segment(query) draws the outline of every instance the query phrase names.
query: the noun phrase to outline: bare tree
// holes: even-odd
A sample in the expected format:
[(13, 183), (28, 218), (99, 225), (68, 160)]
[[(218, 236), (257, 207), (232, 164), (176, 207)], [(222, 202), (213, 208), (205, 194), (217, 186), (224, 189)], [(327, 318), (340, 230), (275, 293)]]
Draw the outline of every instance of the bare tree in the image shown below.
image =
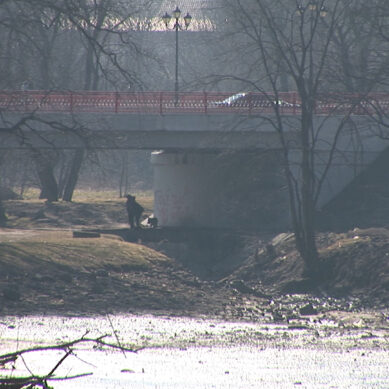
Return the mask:
[[(126, 58), (130, 56), (142, 60), (157, 61), (153, 53), (144, 50), (133, 36), (139, 28), (135, 21), (147, 19), (147, 11), (152, 4), (151, 0), (134, 1), (126, 2), (109, 0), (87, 1), (83, 0), (65, 1), (43, 0), (16, 0), (13, 2), (7, 1), (0, 3), (0, 34), (6, 43), (0, 50), (7, 54), (0, 57), (0, 66), (8, 76), (0, 81), (4, 88), (13, 89), (19, 88), (28, 79), (28, 86), (45, 90), (60, 89), (98, 90), (104, 87), (125, 88), (130, 84), (142, 89), (144, 84), (142, 77), (128, 62)], [(42, 194), (53, 193), (55, 180), (54, 167), (59, 161), (41, 150), (39, 159), (36, 149), (34, 153), (39, 176), (41, 180)], [(86, 150), (81, 148), (74, 152), (68, 168), (61, 170), (67, 173), (66, 177), (62, 177), (63, 200), (71, 201)], [(32, 130), (31, 126), (18, 126), (18, 136), (23, 130), (25, 136)], [(53, 123), (53, 129), (64, 128), (64, 123)], [(49, 198), (54, 199), (59, 196), (52, 194)], [(68, 129), (73, 132), (75, 125)]]
[[(261, 92), (273, 110), (273, 115), (262, 115), (263, 123), (270, 125), (278, 133), (289, 196), (291, 219), (297, 248), (305, 263), (305, 274), (314, 279), (321, 276), (321, 266), (315, 239), (317, 225), (316, 220), (317, 210), (324, 184), (337, 152), (340, 142), (349, 137), (354, 137), (358, 127), (351, 116), (366, 94), (378, 85), (379, 75), (382, 75), (382, 63), (378, 63), (376, 50), (369, 46), (374, 37), (369, 27), (357, 29), (354, 1), (348, 0), (285, 1), (276, 2), (269, 0), (225, 0), (224, 10), (228, 24), (222, 32), (228, 39), (227, 46), (234, 47), (234, 55), (239, 56), (241, 65), (234, 73), (217, 75), (219, 80), (235, 80), (240, 87)], [(297, 91), (296, 100), (282, 93), (289, 89)], [(356, 47), (347, 51), (345, 47), (352, 38)], [(361, 93), (357, 97), (339, 93), (349, 91)], [(332, 83), (337, 77), (342, 78), (343, 85)], [(294, 107), (298, 115), (285, 115)], [(317, 116), (318, 107), (322, 107), (321, 116)], [(347, 62), (353, 62), (354, 68), (348, 67)], [(366, 58), (366, 50), (370, 50), (371, 55)], [(334, 68), (338, 70), (335, 77)], [(357, 56), (360, 62), (354, 61)]]

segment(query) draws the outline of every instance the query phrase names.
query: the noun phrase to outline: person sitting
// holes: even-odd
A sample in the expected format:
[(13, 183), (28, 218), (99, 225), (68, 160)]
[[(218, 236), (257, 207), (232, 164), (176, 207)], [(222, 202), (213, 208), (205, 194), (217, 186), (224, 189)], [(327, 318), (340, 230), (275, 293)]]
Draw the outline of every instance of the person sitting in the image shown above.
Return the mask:
[(152, 228), (157, 228), (158, 226), (158, 220), (153, 214), (151, 215), (147, 218), (147, 224)]

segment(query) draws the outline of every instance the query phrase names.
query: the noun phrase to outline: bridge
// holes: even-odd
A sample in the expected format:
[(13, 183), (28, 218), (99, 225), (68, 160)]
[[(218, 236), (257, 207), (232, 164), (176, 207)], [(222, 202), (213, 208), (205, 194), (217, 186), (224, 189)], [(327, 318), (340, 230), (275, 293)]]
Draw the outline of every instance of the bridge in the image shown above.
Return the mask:
[[(193, 226), (224, 226), (231, 220), (239, 220), (246, 225), (251, 220), (261, 220), (268, 225), (281, 225), (288, 217), (286, 194), (280, 194), (283, 183), (273, 183), (272, 189), (263, 189), (263, 183), (278, 177), (282, 168), (278, 154), (280, 147), (278, 135), (271, 123), (275, 110), (279, 111), (291, 145), (290, 155), (294, 158), (297, 178), (300, 148), (297, 135), (300, 127), (301, 103), (296, 92), (287, 92), (274, 95), (270, 93), (259, 93), (163, 92), (147, 92), (137, 93), (84, 91), (80, 92), (46, 91), (1, 91), (0, 96), (0, 111), (3, 128), (18, 123), (21, 119), (29, 121), (29, 131), (19, 138), (8, 131), (0, 131), (0, 148), (6, 149), (14, 147), (69, 148), (86, 147), (95, 148), (164, 150), (152, 153), (155, 181), (155, 212), (162, 226), (188, 225)], [(370, 116), (376, 112), (389, 113), (389, 94), (371, 94), (366, 96), (333, 94), (319, 98), (315, 108), (314, 129), (317, 136), (316, 152), (318, 173), (325, 168), (321, 161), (326, 159), (338, 127), (347, 112), (353, 120), (346, 123), (338, 141), (333, 165), (323, 186), (320, 204), (324, 204), (332, 198), (388, 146), (372, 132)], [(242, 191), (255, 194), (249, 201), (257, 203), (251, 208), (241, 212), (248, 200), (241, 196)], [(259, 183), (254, 191), (243, 179), (246, 174), (245, 180)], [(251, 178), (244, 169), (252, 164)], [(219, 157), (227, 150), (236, 152)], [(364, 130), (356, 134), (355, 126)]]
[[(162, 91), (156, 92), (105, 92), (95, 91), (0, 91), (0, 110), (8, 112), (65, 113), (76, 113), (87, 112), (91, 113), (140, 114), (156, 114), (160, 115), (177, 114), (255, 114), (273, 114), (276, 106), (281, 114), (290, 115), (296, 115), (301, 114), (301, 102), (297, 92), (280, 92), (276, 95), (269, 92), (258, 93), (248, 92), (241, 92), (237, 94), (213, 92), (183, 92), (179, 93)], [(351, 109), (355, 115), (368, 115), (374, 113), (378, 106), (384, 113), (389, 111), (389, 94), (383, 93), (376, 93), (366, 95), (350, 94), (327, 94), (318, 99), (315, 109), (315, 115), (341, 114), (347, 112)]]
[[(81, 91), (0, 91), (0, 114), (5, 127), (14, 125), (23, 117), (29, 124), (27, 144), (25, 134), (22, 141), (3, 132), (0, 148), (12, 148), (23, 147), (29, 143), (41, 148), (75, 148), (79, 147), (119, 149), (210, 150), (253, 150), (275, 148), (279, 147), (279, 140), (274, 128), (268, 119), (274, 117), (275, 110), (280, 114), (285, 122), (285, 128), (290, 132), (299, 127), (299, 120), (301, 112), (301, 102), (296, 92), (282, 92), (276, 95), (269, 93), (241, 93), (185, 92), (181, 93), (169, 92), (144, 92), (140, 93)], [(344, 114), (351, 114), (355, 117), (368, 117), (378, 109), (382, 112), (389, 112), (389, 94), (373, 94), (362, 96), (352, 94), (344, 95), (325, 95), (318, 101), (315, 108), (316, 126), (320, 127), (325, 120), (328, 128), (335, 127)], [(329, 118), (333, 123), (328, 125)], [(35, 131), (29, 131), (32, 127)]]

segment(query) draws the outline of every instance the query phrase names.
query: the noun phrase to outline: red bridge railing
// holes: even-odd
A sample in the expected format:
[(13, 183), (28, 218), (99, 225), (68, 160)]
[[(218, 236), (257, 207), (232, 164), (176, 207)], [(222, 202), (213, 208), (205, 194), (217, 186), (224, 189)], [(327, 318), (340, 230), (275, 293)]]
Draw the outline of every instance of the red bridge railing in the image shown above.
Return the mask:
[[(277, 99), (269, 93), (239, 93), (235, 94), (227, 93), (199, 92), (185, 92), (176, 94), (175, 92), (142, 92), (138, 93), (87, 91), (0, 91), (0, 111), (27, 112), (52, 112), (75, 113), (87, 112), (104, 113), (173, 114), (199, 113), (206, 114), (229, 113), (249, 114), (266, 113), (273, 114), (275, 106), (283, 114), (290, 114), (295, 115), (301, 113), (301, 106), (298, 94), (294, 92), (283, 92), (278, 94)], [(336, 95), (326, 96), (319, 100), (315, 109), (317, 114), (343, 113), (351, 110), (353, 114), (370, 114), (378, 110), (389, 113), (389, 94), (372, 94), (364, 97), (353, 95)]]

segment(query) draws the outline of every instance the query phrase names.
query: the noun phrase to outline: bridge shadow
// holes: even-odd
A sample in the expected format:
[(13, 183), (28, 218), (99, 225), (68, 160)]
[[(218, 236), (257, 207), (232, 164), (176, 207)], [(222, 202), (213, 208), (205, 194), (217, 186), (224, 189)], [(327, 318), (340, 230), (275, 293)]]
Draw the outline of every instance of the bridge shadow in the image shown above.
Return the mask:
[(132, 229), (126, 228), (93, 230), (94, 233), (111, 234), (119, 236), (125, 241), (142, 244), (164, 254), (173, 259), (202, 280), (217, 281), (228, 275), (250, 256), (254, 255), (262, 247), (280, 232), (268, 231), (253, 231), (240, 229), (195, 227), (165, 227), (163, 228), (142, 228)]

